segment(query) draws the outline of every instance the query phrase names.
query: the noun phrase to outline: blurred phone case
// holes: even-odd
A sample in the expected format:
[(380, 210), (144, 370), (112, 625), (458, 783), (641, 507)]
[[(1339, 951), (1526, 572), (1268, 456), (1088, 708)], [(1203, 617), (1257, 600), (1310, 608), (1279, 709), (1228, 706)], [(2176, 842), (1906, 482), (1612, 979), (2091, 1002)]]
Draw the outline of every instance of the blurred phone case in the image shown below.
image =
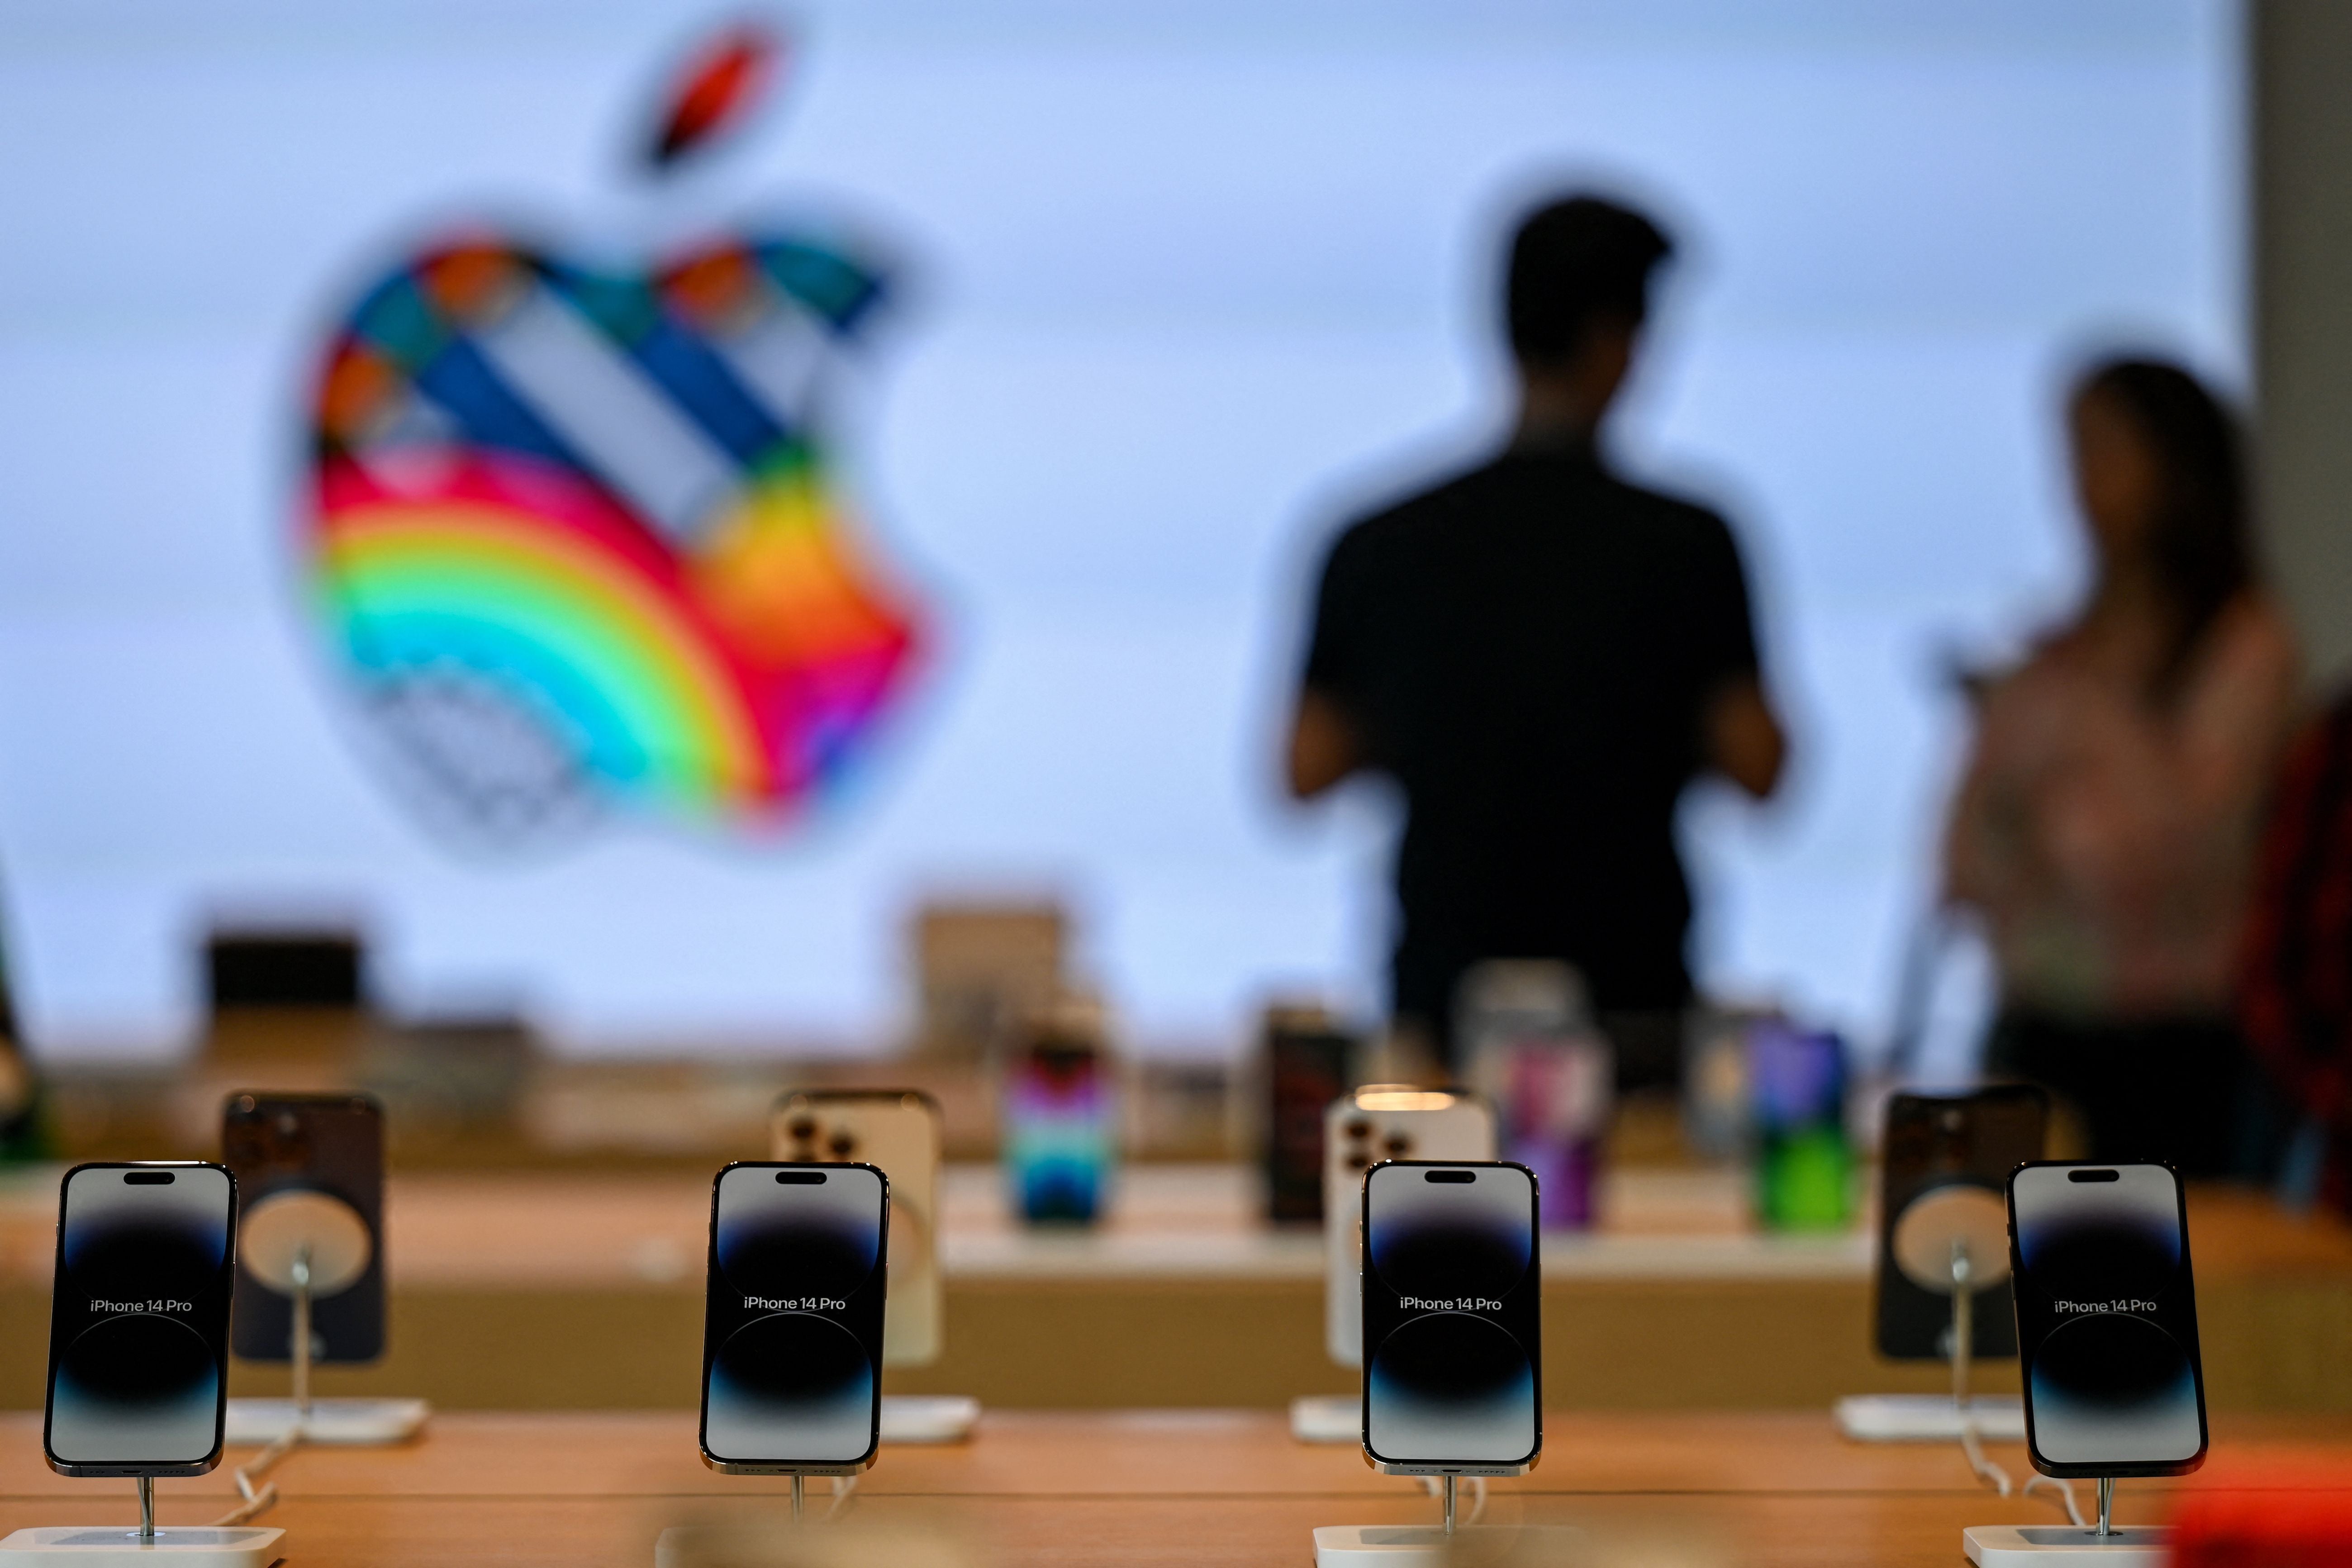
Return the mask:
[(1362, 1087), (1333, 1101), (1325, 1113), (1325, 1153), (1327, 1274), (1327, 1350), (1336, 1363), (1355, 1368), (1362, 1363), (1362, 1321), (1360, 1288), (1362, 1192), (1365, 1174), (1375, 1163), (1394, 1160), (1491, 1162), (1496, 1157), (1496, 1126), (1492, 1109), (1476, 1095), (1454, 1090), (1427, 1090), (1395, 1084)]
[(1111, 1061), (1100, 1044), (1063, 1034), (1050, 1033), (1020, 1047), (1007, 1066), (1002, 1131), (1005, 1167), (1022, 1218), (1032, 1223), (1091, 1225), (1101, 1218), (1117, 1162), (1117, 1126)]
[(1350, 1068), (1359, 1043), (1318, 1009), (1275, 1009), (1269, 1014), (1265, 1031), (1266, 1088), (1264, 1166), (1268, 1221), (1276, 1224), (1318, 1225), (1326, 1220), (1325, 1113), (1332, 1102), (1350, 1089)]
[(937, 1229), (942, 1136), (940, 1112), (936, 1101), (919, 1090), (795, 1090), (778, 1099), (772, 1116), (772, 1157), (782, 1162), (862, 1162), (878, 1167), (887, 1177), (890, 1203), (886, 1267), (888, 1277), (882, 1358), (886, 1365), (912, 1366), (934, 1363), (942, 1352), (943, 1289)]
[[(1889, 1359), (1948, 1361), (1951, 1299), (1912, 1283), (1895, 1263), (1895, 1230), (1916, 1200), (1948, 1185), (1973, 1186), (1997, 1198), (2002, 1194), (2011, 1171), (2042, 1156), (2048, 1101), (2042, 1090), (2027, 1085), (2003, 1085), (1957, 1095), (1897, 1093), (1888, 1101), (1884, 1139), (1874, 1309), (1876, 1351)], [(2007, 1280), (1974, 1294), (1971, 1355), (1977, 1359), (2013, 1357), (2018, 1349), (2011, 1283)]]
[[(223, 1160), (236, 1179), (240, 1216), (275, 1194), (291, 1190), (318, 1192), (341, 1200), (358, 1213), (368, 1232), (372, 1252), (365, 1270), (352, 1286), (314, 1300), (311, 1310), (313, 1360), (329, 1363), (365, 1363), (379, 1359), (385, 1349), (385, 1278), (383, 1256), (383, 1119), (381, 1106), (370, 1096), (244, 1093), (231, 1097), (224, 1106)], [(231, 1341), (235, 1354), (245, 1360), (282, 1363), (291, 1360), (292, 1299), (255, 1280), (239, 1259)]]
[(1833, 1031), (1801, 1026), (1782, 1017), (1759, 1020), (1748, 1033), (1747, 1057), (1756, 1141), (1755, 1193), (1758, 1221), (1769, 1231), (1843, 1230), (1852, 1221), (1856, 1200), (1854, 1152), (1845, 1122), (1850, 1055), (1843, 1038)]

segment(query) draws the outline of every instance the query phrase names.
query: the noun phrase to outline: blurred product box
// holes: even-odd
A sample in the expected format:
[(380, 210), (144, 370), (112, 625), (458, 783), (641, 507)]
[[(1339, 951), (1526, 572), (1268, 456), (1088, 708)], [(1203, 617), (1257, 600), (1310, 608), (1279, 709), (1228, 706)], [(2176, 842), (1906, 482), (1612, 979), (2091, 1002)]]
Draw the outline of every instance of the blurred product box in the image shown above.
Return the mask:
[(1605, 1145), (1613, 1107), (1613, 1055), (1591, 1019), (1582, 982), (1571, 966), (1552, 961), (1505, 961), (1482, 964), (1464, 979), (1455, 1037), (1472, 1085), (1495, 1108), (1500, 1158), (1526, 1165), (1538, 1178), (1541, 1225), (1547, 1229), (1589, 1229), (1597, 1218)]
[(1318, 1005), (1277, 1005), (1267, 1008), (1261, 1031), (1265, 1100), (1261, 1140), (1267, 1219), (1274, 1224), (1320, 1225), (1324, 1218), (1325, 1122), (1328, 1107), (1354, 1086), (1351, 1069), (1359, 1042)]
[(1847, 1062), (1844, 1041), (1833, 1032), (1807, 1029), (1783, 1019), (1761, 1019), (1745, 1032), (1755, 1131), (1755, 1191), (1758, 1221), (1768, 1230), (1834, 1230), (1849, 1225), (1854, 1215), (1855, 1160), (1846, 1121)]
[(1091, 998), (1073, 991), (1028, 1019), (1004, 1060), (1001, 1142), (1012, 1206), (1024, 1220), (1033, 1224), (1093, 1225), (1103, 1216), (1117, 1159), (1117, 1095), (1102, 1006)]
[(1050, 1005), (1064, 988), (1069, 921), (1064, 909), (1053, 902), (941, 902), (926, 903), (914, 914), (909, 935), (917, 995), (916, 1047), (919, 1055), (937, 1059), (977, 1063), (985, 1060), (1024, 1020)]

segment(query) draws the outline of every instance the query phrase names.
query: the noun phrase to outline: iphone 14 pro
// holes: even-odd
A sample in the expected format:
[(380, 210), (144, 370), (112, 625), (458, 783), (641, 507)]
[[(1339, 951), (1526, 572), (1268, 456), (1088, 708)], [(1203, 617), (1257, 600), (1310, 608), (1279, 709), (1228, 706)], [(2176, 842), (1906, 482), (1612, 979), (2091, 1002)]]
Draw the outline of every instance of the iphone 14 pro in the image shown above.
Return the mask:
[(229, 1170), (209, 1162), (91, 1163), (71, 1168), (63, 1179), (53, 1296), (44, 1431), (45, 1456), (54, 1470), (73, 1477), (197, 1476), (215, 1468), (222, 1451), (236, 1233), (236, 1182)]
[(1538, 1191), (1535, 1174), (1517, 1163), (1393, 1161), (1372, 1167), (1363, 1186), (1363, 1442), (1369, 1461), (1387, 1474), (1507, 1476), (1526, 1472), (1540, 1453), (1540, 1267), (1538, 1238)]
[(721, 1169), (714, 1183), (707, 1284), (700, 1445), (706, 1465), (730, 1474), (854, 1474), (870, 1466), (878, 1442), (890, 1192), (883, 1171), (868, 1163), (737, 1163)]
[(2184, 1195), (2176, 1173), (2164, 1163), (2033, 1163), (2016, 1170), (2008, 1183), (2011, 1258), (2030, 1457), (2042, 1473), (2063, 1477), (2153, 1477), (2186, 1474), (2201, 1465), (2209, 1440)]

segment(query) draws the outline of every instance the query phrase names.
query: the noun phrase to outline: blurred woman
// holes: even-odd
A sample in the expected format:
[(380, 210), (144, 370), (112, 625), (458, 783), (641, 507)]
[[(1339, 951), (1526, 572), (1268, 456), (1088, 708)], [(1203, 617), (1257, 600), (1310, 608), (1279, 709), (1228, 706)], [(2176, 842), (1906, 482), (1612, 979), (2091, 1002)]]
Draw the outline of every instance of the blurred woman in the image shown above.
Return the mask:
[(2098, 366), (2079, 384), (2068, 408), (2076, 491), (2095, 564), (2087, 603), (1982, 696), (1975, 749), (1954, 806), (1946, 846), (1947, 895), (1986, 917), (2000, 972), (2001, 1010), (1988, 1048), (1988, 1069), (2046, 1084), (2083, 1115), (2092, 1159), (2163, 1158), (2195, 1174), (2224, 1174), (2252, 1160), (2237, 1136), (2249, 1081), (2231, 1017), (2233, 968), (2264, 797), (2290, 718), (2297, 669), (2290, 632), (2254, 581), (2238, 437), (2229, 416), (2193, 377), (2168, 364), (2123, 360)]

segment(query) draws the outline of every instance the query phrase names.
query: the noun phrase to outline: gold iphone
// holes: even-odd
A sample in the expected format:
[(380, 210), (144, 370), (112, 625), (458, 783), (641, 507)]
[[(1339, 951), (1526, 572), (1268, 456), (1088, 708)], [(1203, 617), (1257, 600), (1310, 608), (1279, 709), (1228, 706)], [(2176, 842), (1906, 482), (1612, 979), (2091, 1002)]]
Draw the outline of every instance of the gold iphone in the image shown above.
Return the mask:
[(941, 1354), (942, 1289), (937, 1238), (941, 1123), (938, 1103), (919, 1090), (843, 1090), (792, 1091), (778, 1099), (772, 1118), (772, 1157), (782, 1162), (861, 1162), (879, 1168), (888, 1178), (890, 1208), (887, 1265), (888, 1291), (883, 1345), (885, 1365), (928, 1365)]

